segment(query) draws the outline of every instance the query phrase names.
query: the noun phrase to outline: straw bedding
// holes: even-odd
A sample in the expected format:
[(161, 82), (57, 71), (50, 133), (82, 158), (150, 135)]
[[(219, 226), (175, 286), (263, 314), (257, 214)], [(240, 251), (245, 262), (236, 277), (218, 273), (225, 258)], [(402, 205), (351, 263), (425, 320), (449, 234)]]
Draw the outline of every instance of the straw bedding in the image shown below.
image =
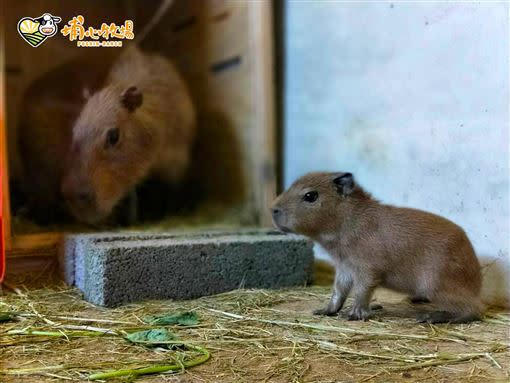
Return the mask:
[[(127, 375), (111, 381), (164, 382), (247, 382), (256, 381), (279, 382), (374, 382), (378, 381), (435, 382), (451, 381), (468, 382), (508, 381), (510, 364), (509, 337), (510, 313), (491, 308), (483, 322), (459, 325), (433, 325), (417, 324), (413, 316), (420, 310), (431, 309), (426, 306), (414, 307), (402, 296), (382, 291), (376, 292), (376, 300), (385, 307), (368, 322), (350, 322), (342, 318), (313, 317), (310, 312), (328, 301), (330, 286), (303, 287), (277, 291), (259, 290), (239, 290), (215, 296), (180, 302), (168, 301), (148, 302), (111, 309), (96, 307), (82, 300), (77, 290), (45, 277), (37, 283), (31, 278), (29, 283), (21, 277), (9, 280), (0, 299), (0, 311), (9, 316), (0, 325), (0, 382), (43, 382), (86, 381), (98, 373), (173, 365), (174, 370), (152, 375)], [(138, 331), (163, 328), (178, 338), (177, 344), (148, 345), (127, 341), (126, 335)], [(162, 325), (157, 323), (149, 324), (145, 317), (190, 312), (198, 315), (199, 323)]]

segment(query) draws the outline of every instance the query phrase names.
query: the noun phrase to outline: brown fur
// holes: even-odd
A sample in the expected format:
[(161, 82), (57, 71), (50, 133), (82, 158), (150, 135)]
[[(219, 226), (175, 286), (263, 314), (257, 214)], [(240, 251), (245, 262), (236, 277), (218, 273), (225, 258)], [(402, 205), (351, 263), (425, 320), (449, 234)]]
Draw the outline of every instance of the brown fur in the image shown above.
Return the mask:
[(26, 90), (22, 102), (17, 133), (19, 151), (22, 162), (22, 170), (21, 187), (27, 199), (27, 205), (32, 217), (41, 223), (48, 223), (62, 217), (66, 205), (60, 195), (60, 184), (65, 167), (71, 139), (72, 126), (85, 102), (83, 95), (84, 88), (90, 91), (98, 90), (105, 81), (109, 69), (118, 55), (114, 50), (97, 49), (57, 67), (34, 80)]
[[(354, 303), (348, 318), (356, 320), (369, 318), (370, 312), (369, 304), (374, 289), (379, 286), (406, 293), (415, 298), (426, 299), (437, 305), (440, 310), (424, 316), (420, 320), (430, 322), (463, 322), (478, 319), (483, 311), (480, 301), (481, 277), (480, 266), (470, 242), (462, 228), (442, 217), (419, 210), (398, 207), (382, 204), (375, 200), (350, 178), (352, 183), (343, 187), (334, 183), (349, 178), (345, 173), (310, 173), (297, 180), (291, 187), (276, 199), (273, 205), (273, 221), (280, 230), (293, 232), (307, 236), (322, 246), (331, 255), (336, 267), (334, 292), (327, 307), (314, 313), (325, 315), (334, 315), (340, 311), (348, 294), (353, 291)], [(317, 201), (309, 203), (303, 200), (303, 196), (310, 191), (318, 192)]]
[[(75, 217), (82, 221), (92, 223), (106, 218), (121, 199), (146, 177), (154, 176), (168, 183), (179, 182), (188, 168), (192, 143), (195, 135), (195, 112), (187, 88), (173, 65), (163, 57), (141, 53), (136, 47), (130, 47), (114, 60), (103, 86), (86, 100), (84, 105), (77, 102), (77, 98), (82, 96), (82, 89), (77, 89), (76, 84), (68, 84), (76, 91), (69, 99), (73, 108), (62, 118), (64, 108), (59, 106), (66, 102), (65, 94), (58, 94), (59, 107), (53, 117), (61, 118), (54, 123), (33, 124), (44, 120), (30, 114), (33, 119), (26, 124), (20, 147), (25, 148), (24, 162), (49, 162), (48, 166), (36, 168), (31, 173), (40, 173), (41, 185), (28, 185), (33, 187), (27, 194), (48, 196), (51, 200), (45, 206), (46, 210), (51, 209), (51, 205), (59, 200), (61, 191), (69, 208)], [(122, 95), (132, 86), (142, 94), (141, 103), (130, 105), (122, 102)], [(53, 132), (51, 150), (47, 146), (48, 138), (38, 143), (33, 142), (33, 132), (47, 129)], [(105, 147), (108, 130), (118, 127), (120, 139), (114, 147)], [(45, 150), (32, 150), (36, 145), (45, 147)], [(81, 66), (75, 66), (74, 70), (79, 73)]]

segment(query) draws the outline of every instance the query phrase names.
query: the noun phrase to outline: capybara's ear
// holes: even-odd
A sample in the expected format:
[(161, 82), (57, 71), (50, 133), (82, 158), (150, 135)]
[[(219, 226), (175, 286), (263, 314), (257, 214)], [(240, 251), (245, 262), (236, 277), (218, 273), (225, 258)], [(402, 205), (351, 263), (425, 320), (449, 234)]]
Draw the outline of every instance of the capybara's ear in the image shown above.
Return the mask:
[(142, 105), (143, 101), (143, 95), (141, 91), (135, 86), (131, 86), (122, 93), (121, 98), (121, 102), (124, 107), (130, 112), (134, 111)]
[(333, 180), (333, 182), (336, 187), (338, 194), (345, 196), (351, 194), (354, 189), (355, 185), (354, 180), (352, 173), (341, 173), (340, 175), (336, 176)]

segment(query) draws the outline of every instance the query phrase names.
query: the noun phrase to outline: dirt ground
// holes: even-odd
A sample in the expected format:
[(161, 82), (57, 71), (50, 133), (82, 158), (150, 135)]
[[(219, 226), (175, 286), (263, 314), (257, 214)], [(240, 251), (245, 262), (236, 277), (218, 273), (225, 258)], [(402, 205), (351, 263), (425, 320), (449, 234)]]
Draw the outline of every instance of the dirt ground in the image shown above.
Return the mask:
[[(207, 348), (212, 356), (208, 361), (198, 366), (174, 373), (137, 377), (136, 382), (424, 382), (470, 382), (509, 381), (510, 352), (509, 347), (510, 313), (492, 308), (483, 322), (459, 325), (428, 325), (416, 323), (414, 317), (419, 311), (432, 309), (427, 306), (412, 306), (403, 296), (380, 290), (374, 299), (384, 307), (368, 322), (351, 322), (343, 318), (314, 317), (309, 313), (327, 302), (330, 290), (328, 277), (320, 277), (323, 286), (303, 287), (277, 291), (261, 290), (244, 290), (182, 302), (165, 301), (136, 304), (113, 309), (96, 307), (82, 300), (78, 291), (54, 281), (34, 285), (22, 279), (9, 280), (0, 299), (0, 311), (19, 313), (12, 320), (0, 323), (0, 382), (49, 382), (86, 381), (91, 373), (122, 368), (142, 367), (176, 359), (176, 353), (184, 361), (187, 357), (180, 349), (149, 348), (127, 342), (122, 336), (68, 337), (17, 335), (14, 331), (41, 330), (67, 332), (87, 326), (119, 332), (151, 327), (141, 321), (148, 314), (193, 311), (200, 316), (200, 324), (190, 327), (169, 326), (180, 340)], [(112, 381), (131, 381), (129, 377)]]

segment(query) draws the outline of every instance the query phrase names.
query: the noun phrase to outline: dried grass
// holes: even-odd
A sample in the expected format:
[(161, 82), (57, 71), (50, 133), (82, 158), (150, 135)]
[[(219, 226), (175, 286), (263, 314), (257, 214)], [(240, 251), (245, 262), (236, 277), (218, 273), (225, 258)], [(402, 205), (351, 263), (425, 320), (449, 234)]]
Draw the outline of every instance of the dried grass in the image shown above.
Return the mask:
[(253, 381), (297, 382), (306, 381), (322, 382), (335, 381), (508, 381), (510, 359), (508, 337), (510, 313), (491, 310), (485, 321), (466, 325), (418, 325), (412, 317), (417, 309), (402, 301), (402, 297), (378, 295), (385, 309), (369, 322), (348, 322), (343, 319), (312, 317), (309, 311), (327, 301), (330, 288), (318, 286), (275, 291), (259, 290), (242, 290), (200, 299), (180, 302), (164, 301), (129, 305), (113, 309), (100, 308), (83, 301), (77, 291), (59, 284), (38, 288), (27, 288), (19, 281), (10, 285), (17, 290), (8, 292), (0, 298), (0, 311), (16, 312), (16, 320), (0, 324), (1, 382), (86, 381), (91, 374), (116, 369), (131, 369), (157, 365), (170, 361), (183, 364), (197, 357), (198, 353), (190, 349), (151, 349), (127, 342), (122, 336), (125, 332), (150, 328), (141, 318), (166, 312), (195, 311), (201, 318), (200, 324), (192, 327), (169, 326), (184, 343), (208, 349), (213, 357), (204, 364), (190, 369), (183, 368), (170, 374), (138, 377), (137, 382), (188, 381), (210, 382)]

